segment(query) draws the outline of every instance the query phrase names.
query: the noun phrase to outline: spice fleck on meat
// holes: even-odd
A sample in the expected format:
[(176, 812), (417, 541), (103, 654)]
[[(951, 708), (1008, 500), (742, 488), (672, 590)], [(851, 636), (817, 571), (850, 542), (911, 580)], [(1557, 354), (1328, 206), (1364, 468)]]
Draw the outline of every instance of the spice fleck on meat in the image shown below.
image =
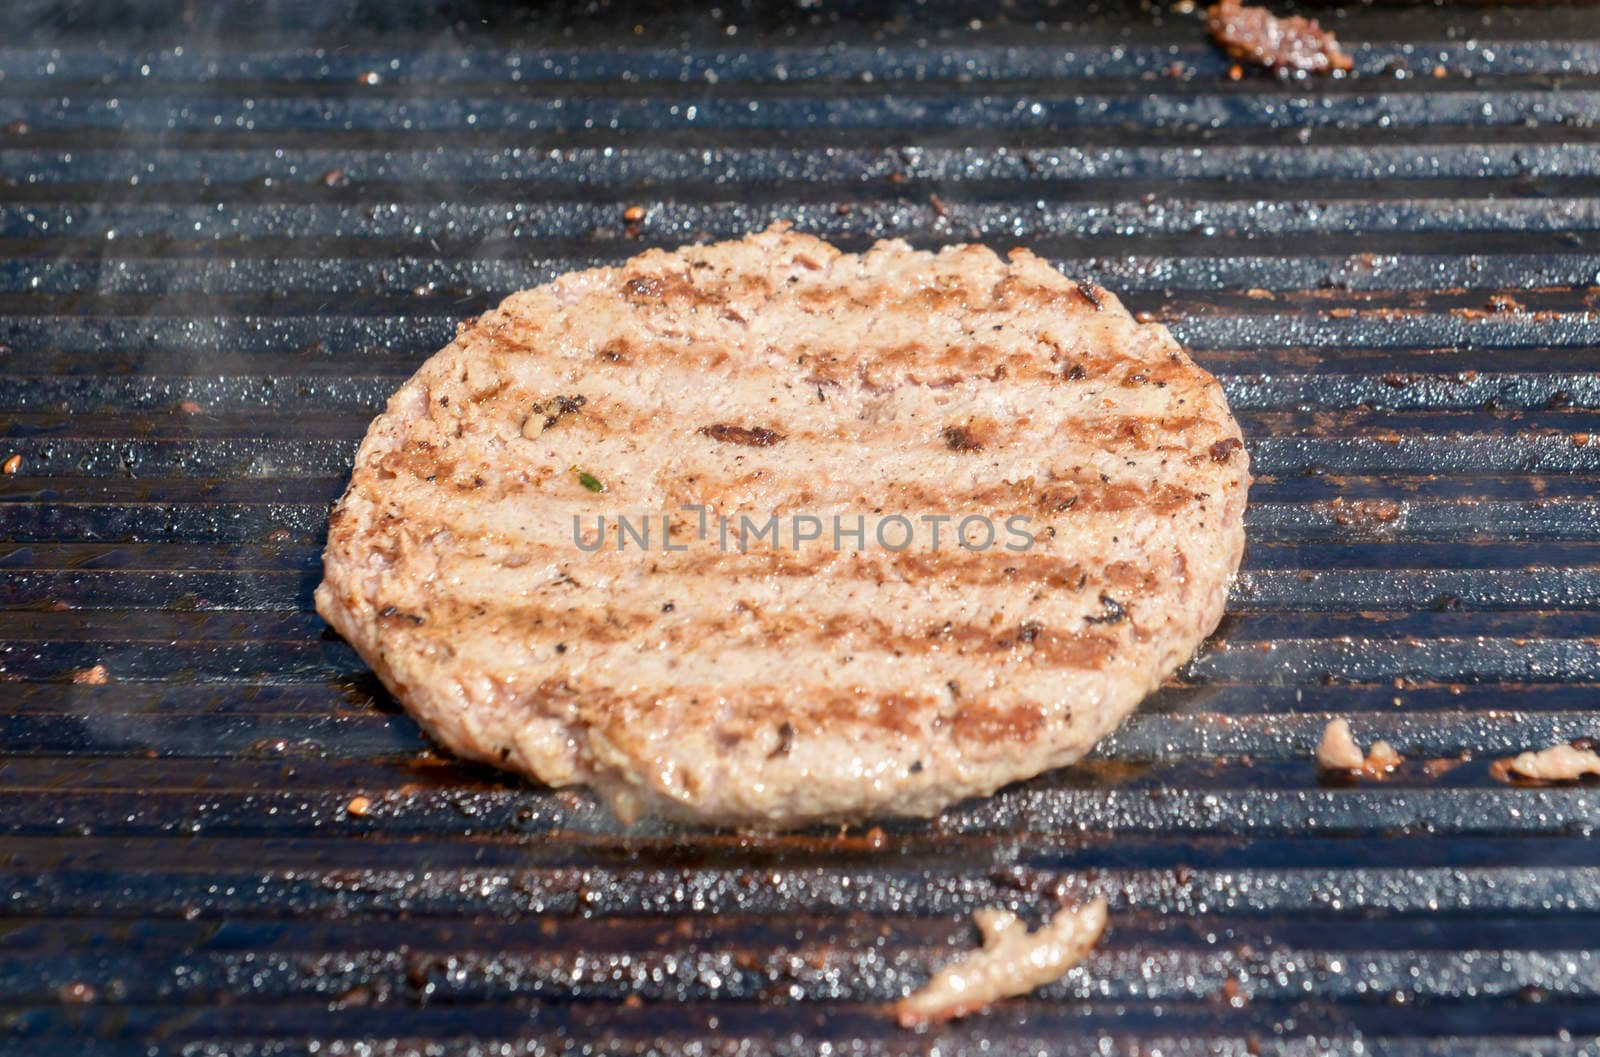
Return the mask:
[(1099, 601), (1105, 612), (1099, 616), (1085, 616), (1085, 622), (1092, 624), (1114, 624), (1126, 618), (1127, 612), (1124, 606), (1114, 598), (1102, 592), (1099, 596)]
[(944, 428), (942, 435), (946, 447), (953, 451), (975, 452), (983, 450), (983, 445), (964, 427), (953, 426)]
[(588, 401), (583, 395), (558, 396), (533, 404), (521, 427), (521, 435), (527, 439), (536, 439), (565, 416), (577, 413)]

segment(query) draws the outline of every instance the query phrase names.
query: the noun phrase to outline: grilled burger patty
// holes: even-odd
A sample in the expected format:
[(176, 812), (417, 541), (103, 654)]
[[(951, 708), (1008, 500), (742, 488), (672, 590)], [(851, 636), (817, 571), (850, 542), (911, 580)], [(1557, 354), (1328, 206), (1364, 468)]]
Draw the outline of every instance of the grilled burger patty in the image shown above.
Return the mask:
[(979, 245), (923, 253), (892, 241), (853, 256), (780, 225), (740, 241), (645, 253), (622, 266), (568, 274), (468, 323), (394, 395), (361, 444), (350, 486), (333, 511), (317, 607), (434, 738), (463, 756), (516, 770), (554, 786), (588, 782), (627, 820), (643, 812), (766, 827), (877, 814), (927, 815), (956, 800), (1077, 760), (1173, 671), (1217, 625), (1242, 549), (1249, 462), (1219, 386), (1158, 324), (1137, 325), (1114, 296), (1017, 249), (1005, 261)]

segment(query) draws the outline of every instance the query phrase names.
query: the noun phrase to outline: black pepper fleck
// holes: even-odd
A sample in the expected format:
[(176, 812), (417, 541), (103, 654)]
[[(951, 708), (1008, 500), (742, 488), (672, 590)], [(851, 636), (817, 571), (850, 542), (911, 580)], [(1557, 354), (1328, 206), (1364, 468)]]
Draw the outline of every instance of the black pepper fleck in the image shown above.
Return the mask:
[(1085, 617), (1086, 622), (1092, 624), (1111, 624), (1119, 622), (1126, 618), (1127, 614), (1123, 605), (1115, 599), (1105, 593), (1099, 594), (1099, 600), (1105, 611), (1103, 615)]

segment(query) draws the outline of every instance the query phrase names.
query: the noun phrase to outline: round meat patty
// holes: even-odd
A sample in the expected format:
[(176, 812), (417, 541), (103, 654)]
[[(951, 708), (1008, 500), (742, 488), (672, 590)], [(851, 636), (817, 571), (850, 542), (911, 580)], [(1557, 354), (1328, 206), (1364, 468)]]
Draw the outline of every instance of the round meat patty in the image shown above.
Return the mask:
[(568, 274), (468, 323), (394, 395), (361, 444), (350, 487), (333, 512), (317, 606), (431, 735), (454, 751), (559, 786), (590, 783), (626, 821), (647, 813), (767, 828), (872, 815), (919, 815), (1079, 759), (1185, 660), (1218, 623), (1242, 550), (1249, 461), (1219, 385), (1158, 324), (1137, 325), (1114, 296), (1017, 249), (1005, 261), (979, 245), (924, 252), (890, 241), (854, 256), (780, 225), (740, 241), (645, 253), (622, 266)]

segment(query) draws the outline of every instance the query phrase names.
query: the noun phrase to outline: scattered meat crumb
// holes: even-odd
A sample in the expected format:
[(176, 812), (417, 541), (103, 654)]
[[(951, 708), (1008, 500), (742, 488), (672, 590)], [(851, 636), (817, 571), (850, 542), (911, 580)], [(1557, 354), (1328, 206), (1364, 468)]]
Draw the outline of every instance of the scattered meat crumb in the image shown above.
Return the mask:
[(1438, 778), (1456, 768), (1466, 761), (1461, 758), (1434, 758), (1426, 761), (1423, 765), (1424, 773), (1430, 778)]
[(63, 1003), (72, 1004), (86, 1004), (94, 1002), (98, 998), (96, 989), (90, 984), (78, 981), (74, 981), (63, 985), (57, 991), (58, 997)]
[(106, 685), (109, 679), (108, 669), (102, 664), (97, 664), (92, 667), (74, 672), (71, 677), (71, 681), (75, 684), (86, 685)]
[(1060, 910), (1048, 923), (1032, 933), (1014, 913), (994, 906), (977, 911), (973, 916), (982, 934), (982, 947), (939, 970), (926, 986), (902, 999), (894, 1008), (900, 1026), (910, 1028), (939, 1023), (977, 1011), (999, 999), (1026, 994), (1059, 978), (1090, 951), (1103, 933), (1107, 916), (1107, 901), (1102, 897), (1081, 906)]
[(1359, 770), (1364, 764), (1366, 758), (1354, 740), (1347, 721), (1338, 717), (1327, 724), (1315, 753), (1316, 762), (1323, 770)]
[(1211, 459), (1217, 462), (1227, 462), (1235, 452), (1243, 447), (1243, 442), (1237, 438), (1227, 438), (1211, 445), (1209, 450)]
[(1404, 762), (1404, 758), (1386, 741), (1380, 740), (1374, 742), (1369, 748), (1365, 761), (1364, 770), (1374, 777), (1380, 777), (1396, 769)]
[(1279, 19), (1264, 7), (1243, 5), (1242, 0), (1220, 0), (1207, 8), (1207, 27), (1212, 37), (1231, 58), (1250, 62), (1276, 70), (1322, 73), (1353, 68), (1353, 60), (1343, 52), (1333, 34), (1324, 30), (1316, 20), (1297, 16)]
[(184, 413), (193, 415), (200, 413), (201, 409), (200, 405), (194, 400), (183, 400), (178, 405), (179, 410)]
[(1400, 518), (1402, 511), (1400, 505), (1389, 499), (1354, 500), (1347, 504), (1341, 496), (1328, 503), (1328, 508), (1332, 511), (1335, 524), (1342, 526), (1353, 526), (1375, 530), (1378, 526), (1392, 524)]
[(628, 223), (638, 223), (644, 220), (646, 216), (646, 211), (643, 206), (637, 205), (630, 205), (624, 209), (622, 216), (624, 221)]
[(1505, 770), (1521, 778), (1543, 781), (1573, 781), (1585, 775), (1600, 775), (1600, 755), (1591, 749), (1581, 749), (1569, 744), (1560, 744), (1535, 752), (1525, 752), (1511, 759), (1500, 761), (1496, 769), (1501, 775)]
[(350, 1008), (363, 1008), (371, 1004), (374, 997), (371, 987), (363, 985), (356, 985), (339, 994), (330, 1004), (333, 1008), (341, 1009)]
[(12, 454), (0, 466), (0, 471), (7, 475), (14, 475), (19, 471), (22, 465), (22, 456), (19, 454)]
[(371, 799), (364, 795), (358, 795), (350, 799), (346, 806), (346, 812), (353, 817), (364, 817), (368, 815), (371, 809), (372, 803)]
[(1327, 724), (1315, 753), (1316, 764), (1324, 771), (1359, 773), (1375, 779), (1382, 779), (1404, 762), (1404, 758), (1388, 743), (1381, 740), (1375, 741), (1364, 754), (1354, 739), (1347, 721), (1342, 718), (1336, 718)]
[(1578, 447), (1586, 447), (1590, 442), (1591, 438), (1589, 434), (1585, 433), (1575, 433), (1570, 436), (1570, 440), (1573, 446)]

